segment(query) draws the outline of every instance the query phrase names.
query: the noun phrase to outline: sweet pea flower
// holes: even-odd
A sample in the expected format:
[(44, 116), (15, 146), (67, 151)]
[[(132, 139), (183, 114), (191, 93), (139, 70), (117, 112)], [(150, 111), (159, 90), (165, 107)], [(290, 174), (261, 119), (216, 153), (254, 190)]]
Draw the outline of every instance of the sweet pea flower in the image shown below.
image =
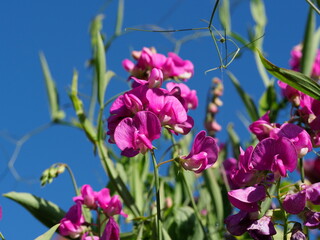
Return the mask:
[(269, 115), (270, 111), (268, 111), (260, 118), (256, 121), (249, 125), (249, 130), (254, 134), (255, 134), (259, 141), (269, 137), (270, 135), (270, 133), (277, 125), (273, 123), (270, 123), (270, 120)]
[(296, 222), (293, 227), (292, 229), (292, 233), (290, 239), (291, 240), (307, 240), (306, 235), (303, 233), (301, 224), (297, 222)]
[(225, 222), (227, 230), (232, 234), (232, 235), (239, 236), (243, 235), (255, 220), (255, 215), (259, 215), (255, 213), (251, 213), (240, 210), (237, 214), (231, 215), (226, 218), (224, 222)]
[(86, 205), (87, 207), (91, 209), (95, 209), (97, 208), (96, 199), (97, 193), (93, 191), (92, 187), (91, 186), (86, 184), (87, 185), (83, 185), (81, 189), (81, 196), (77, 196), (73, 198), (74, 203), (75, 202), (79, 202), (78, 201), (82, 204)]
[(112, 216), (120, 214), (121, 215), (125, 217), (129, 216), (123, 212), (122, 209), (122, 204), (118, 195), (114, 195), (112, 198), (110, 195), (110, 190), (107, 188), (105, 188), (103, 189), (97, 193), (97, 200), (98, 202), (100, 207), (107, 216), (111, 218)]
[(275, 230), (273, 222), (271, 221), (271, 217), (265, 216), (263, 216), (263, 217), (259, 219), (252, 223), (252, 225), (247, 229), (249, 234), (253, 239), (258, 240), (264, 239), (268, 239), (272, 240), (272, 238), (271, 236), (276, 234), (276, 230)]
[(264, 186), (260, 185), (256, 186), (251, 186), (246, 188), (240, 189), (232, 190), (228, 192), (228, 198), (232, 205), (238, 208), (243, 211), (250, 212), (254, 212), (259, 210), (259, 202), (265, 199), (266, 195), (266, 191)]
[(257, 145), (254, 149), (252, 153), (251, 160), (252, 165), (254, 169), (262, 171), (267, 170), (277, 173), (284, 177), (286, 176), (286, 172), (288, 169), (291, 173), (296, 169), (297, 161), (298, 156), (297, 155), (296, 149), (293, 143), (286, 137), (282, 137), (278, 139), (268, 138), (264, 139), (260, 142)]
[(101, 238), (99, 239), (102, 240), (120, 240), (120, 231), (119, 227), (117, 223), (112, 216), (111, 218), (110, 216), (108, 223), (106, 225), (105, 229)]
[(168, 95), (168, 91), (163, 89), (155, 88), (147, 90), (146, 97), (149, 101), (148, 110), (154, 113), (158, 117), (160, 121), (162, 126), (166, 126), (172, 129), (175, 133), (186, 134), (190, 131), (193, 126), (193, 120), (187, 113), (185, 109), (179, 100), (175, 96)]
[(312, 143), (310, 137), (310, 135), (302, 128), (294, 124), (289, 123), (285, 123), (279, 128), (274, 128), (270, 133), (270, 137), (277, 139), (283, 137), (285, 137), (291, 140), (291, 141), (294, 145), (298, 154), (299, 159), (300, 158), (304, 156), (309, 152), (312, 151)]
[(283, 201), (283, 207), (286, 212), (293, 214), (298, 214), (303, 211), (306, 205), (306, 202), (309, 201), (315, 205), (320, 205), (320, 183), (316, 183), (309, 186), (301, 185), (302, 190), (296, 193), (292, 194), (287, 194), (284, 200)]
[(282, 204), (285, 211), (292, 214), (297, 214), (303, 211), (305, 207), (307, 199), (307, 195), (305, 190), (304, 190), (294, 194), (287, 194)]
[(214, 138), (207, 136), (205, 131), (200, 131), (196, 136), (193, 143), (191, 151), (188, 156), (181, 157), (180, 162), (181, 166), (185, 169), (188, 170), (193, 171), (196, 173), (200, 173), (204, 170), (210, 167), (216, 162), (218, 155), (218, 147), (216, 142)]
[[(301, 66), (302, 51), (303, 47), (300, 43), (299, 45), (295, 46), (291, 52), (291, 58), (289, 62), (290, 65), (292, 70), (296, 71), (300, 71), (301, 70)], [(316, 78), (320, 76), (320, 50), (318, 50), (313, 64), (311, 75), (314, 78)]]
[(176, 54), (172, 52), (170, 52), (166, 61), (162, 67), (165, 76), (169, 78), (176, 77), (177, 77), (185, 81), (192, 77), (194, 73), (194, 67), (191, 61), (187, 60), (183, 60)]
[(179, 93), (176, 95), (187, 111), (189, 109), (193, 109), (197, 108), (198, 104), (198, 100), (197, 93), (195, 90), (191, 90), (188, 86), (183, 83), (177, 83), (171, 82), (166, 84), (166, 87), (169, 92), (173, 92), (175, 90), (173, 89), (178, 89), (177, 93)]
[(305, 218), (304, 225), (311, 228), (316, 228), (320, 227), (320, 212), (316, 212), (309, 210), (304, 213)]
[(287, 84), (279, 80), (278, 83), (278, 85), (281, 89), (282, 95), (296, 106), (298, 107), (300, 104), (300, 100), (303, 93), (299, 91)]
[(83, 233), (84, 227), (85, 226), (81, 226), (85, 223), (84, 217), (82, 214), (82, 206), (80, 202), (78, 202), (70, 208), (66, 215), (62, 220), (61, 218), (59, 229), (60, 234), (64, 236), (69, 236), (72, 238), (78, 238)]
[(140, 152), (144, 154), (149, 149), (153, 149), (152, 141), (159, 138), (161, 134), (161, 125), (158, 118), (154, 113), (147, 111), (140, 111), (132, 118), (129, 117), (122, 120), (118, 125), (115, 130), (114, 134), (114, 138), (115, 142), (122, 152), (121, 154), (128, 157), (132, 157), (136, 155)]

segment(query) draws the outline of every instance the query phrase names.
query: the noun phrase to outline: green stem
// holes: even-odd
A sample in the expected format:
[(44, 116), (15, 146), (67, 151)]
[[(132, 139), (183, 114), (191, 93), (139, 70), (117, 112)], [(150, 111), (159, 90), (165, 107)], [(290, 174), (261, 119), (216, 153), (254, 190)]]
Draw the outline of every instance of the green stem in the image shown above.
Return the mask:
[(305, 175), (304, 169), (303, 158), (299, 158), (299, 162), (300, 176), (301, 182), (304, 183)]
[(66, 164), (65, 165), (65, 166), (71, 178), (73, 185), (74, 188), (77, 196), (81, 195), (80, 194), (80, 192), (77, 184), (73, 173), (70, 167)]
[(203, 232), (206, 237), (205, 239), (211, 239), (211, 237), (208, 233), (206, 229), (201, 220), (201, 216), (200, 216), (198, 208), (194, 200), (194, 197), (190, 187), (187, 182), (186, 177), (183, 169), (181, 172), (181, 173), (183, 180), (184, 183), (186, 187), (187, 191), (188, 194), (191, 201), (192, 206), (194, 210), (196, 217), (201, 227)]
[(283, 240), (287, 240), (288, 224), (288, 220), (287, 213), (284, 211), (282, 203), (280, 199), (280, 190), (281, 178), (280, 178), (277, 183), (277, 198), (279, 202), (280, 208), (282, 212), (283, 216), (283, 223), (284, 221), (283, 228), (284, 226), (283, 235)]
[(161, 225), (161, 214), (160, 197), (160, 185), (159, 176), (156, 159), (154, 152), (155, 151), (151, 151), (152, 158), (154, 167), (155, 185), (156, 193), (156, 198), (157, 216), (157, 235), (156, 233), (157, 239), (162, 239), (161, 234), (160, 223)]

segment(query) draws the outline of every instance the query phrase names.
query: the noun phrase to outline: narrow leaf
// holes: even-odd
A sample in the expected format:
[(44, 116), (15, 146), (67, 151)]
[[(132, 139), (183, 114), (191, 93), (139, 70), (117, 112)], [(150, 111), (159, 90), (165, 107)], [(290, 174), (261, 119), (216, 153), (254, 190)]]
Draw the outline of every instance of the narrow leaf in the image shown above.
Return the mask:
[(14, 201), (22, 206), (27, 210), (37, 219), (42, 223), (49, 228), (50, 228), (54, 225), (58, 224), (63, 217), (65, 216), (65, 212), (61, 209), (55, 204), (42, 198), (33, 195), (28, 193), (10, 192), (3, 195), (3, 196), (8, 198)]
[(95, 48), (95, 58), (94, 63), (95, 61), (96, 72), (98, 84), (98, 102), (100, 106), (104, 106), (104, 96), (107, 84), (105, 75), (106, 73), (106, 59), (105, 55), (104, 44), (100, 32), (98, 32), (97, 35), (97, 40)]
[(266, 15), (265, 13), (265, 9), (263, 1), (259, 0), (251, 0), (251, 6), (250, 4), (251, 10), (251, 12), (252, 16), (257, 24), (260, 26), (264, 27), (266, 25), (267, 21)]
[(250, 117), (252, 121), (256, 121), (259, 117), (259, 115), (256, 107), (253, 100), (252, 99), (242, 88), (238, 80), (237, 79), (231, 72), (227, 72), (228, 75), (236, 89), (243, 102)]
[(36, 240), (51, 240), (51, 238), (52, 238), (54, 234), (57, 230), (60, 225), (61, 224), (57, 224), (52, 227), (45, 233), (35, 239)]
[(227, 34), (231, 31), (231, 27), (230, 10), (230, 5), (229, 0), (224, 0), (221, 5), (219, 9), (219, 16), (222, 27), (225, 29)]
[(282, 68), (278, 67), (267, 60), (262, 54), (259, 50), (257, 50), (259, 54), (261, 61), (268, 72), (285, 83), (286, 83), (292, 87), (308, 95), (317, 100), (320, 100), (320, 86), (310, 78), (302, 73)]
[(122, 29), (123, 20), (124, 6), (124, 0), (119, 0), (118, 6), (117, 17), (115, 28), (115, 36), (117, 36), (121, 35)]
[(318, 47), (318, 42), (314, 42), (315, 22), (315, 13), (310, 6), (309, 10), (308, 17), (305, 30), (304, 37), (302, 53), (303, 53), (302, 57), (301, 66), (301, 72), (306, 75), (309, 76), (311, 75), (314, 59), (315, 58)]
[(52, 121), (58, 121), (64, 119), (65, 115), (63, 111), (59, 109), (59, 104), (58, 95), (54, 80), (52, 79), (50, 71), (47, 62), (43, 53), (39, 53), (43, 73), (44, 75), (46, 86), (48, 97), (49, 98), (50, 112)]
[(230, 123), (227, 127), (227, 131), (231, 142), (234, 155), (234, 156), (237, 160), (240, 153), (240, 141), (238, 136), (236, 132), (234, 131), (232, 123), (231, 125)]

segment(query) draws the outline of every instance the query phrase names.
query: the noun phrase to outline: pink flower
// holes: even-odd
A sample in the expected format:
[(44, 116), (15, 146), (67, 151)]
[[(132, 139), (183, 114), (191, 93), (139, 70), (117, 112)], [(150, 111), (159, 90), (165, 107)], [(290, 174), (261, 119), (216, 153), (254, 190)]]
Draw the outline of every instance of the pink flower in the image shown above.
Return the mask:
[(82, 204), (86, 205), (88, 208), (92, 209), (96, 209), (97, 207), (96, 201), (96, 197), (97, 193), (93, 191), (92, 187), (91, 186), (86, 184), (87, 185), (83, 185), (81, 189), (81, 196), (77, 196), (73, 198), (73, 201), (78, 202), (78, 201)]
[(263, 217), (259, 219), (252, 223), (252, 225), (247, 229), (249, 234), (252, 238), (256, 240), (267, 239), (272, 239), (271, 236), (276, 234), (276, 230), (275, 230), (273, 222), (271, 221), (271, 217), (265, 216), (263, 216)]
[(171, 52), (167, 54), (169, 55), (168, 56), (167, 60), (162, 68), (163, 68), (164, 75), (168, 77), (168, 78), (177, 77), (183, 80), (186, 80), (192, 77), (194, 73), (194, 67), (192, 63), (188, 60), (183, 60), (176, 54), (172, 52)]
[(197, 92), (194, 90), (190, 90), (190, 88), (186, 85), (182, 83), (175, 83), (171, 82), (166, 84), (166, 87), (169, 92), (177, 92), (173, 95), (176, 96), (178, 98), (185, 108), (186, 110), (190, 109), (194, 109), (197, 108), (198, 104)]
[(206, 169), (210, 167), (216, 162), (218, 155), (218, 147), (214, 138), (207, 136), (205, 131), (200, 131), (196, 136), (193, 143), (191, 151), (189, 155), (181, 158), (180, 163), (184, 169), (188, 170), (193, 171), (196, 173), (199, 173)]
[(171, 128), (174, 132), (184, 134), (189, 132), (193, 125), (193, 120), (188, 116), (186, 111), (182, 104), (176, 97), (168, 95), (168, 92), (163, 89), (153, 88), (148, 90), (146, 96), (149, 102), (148, 110), (156, 114), (160, 121), (162, 126), (167, 126)]
[(114, 217), (110, 217), (108, 223), (106, 225), (105, 229), (101, 238), (99, 239), (102, 240), (120, 240), (120, 231), (119, 227), (117, 223), (113, 218)]
[(81, 225), (85, 223), (84, 217), (82, 214), (82, 207), (81, 203), (78, 202), (70, 208), (66, 215), (62, 220), (61, 218), (59, 229), (60, 234), (64, 236), (69, 236), (72, 238), (78, 238), (82, 233), (85, 227)]
[(296, 169), (297, 161), (298, 156), (295, 148), (293, 143), (289, 139), (285, 137), (278, 138), (280, 139), (267, 138), (263, 140), (257, 144), (252, 153), (251, 159), (252, 167), (257, 170), (263, 171), (265, 170), (269, 170), (279, 174), (284, 177), (286, 176), (286, 172), (288, 169), (291, 173)]
[(148, 48), (144, 47), (141, 51), (133, 51), (132, 55), (135, 60), (137, 60), (136, 64), (126, 58), (122, 63), (124, 69), (130, 72), (131, 76), (140, 79), (147, 80), (150, 76), (150, 72), (154, 67), (162, 71), (164, 75), (164, 79), (173, 78), (179, 78), (183, 80), (187, 80), (187, 79), (191, 78), (194, 72), (194, 67), (192, 63), (188, 60), (182, 60), (179, 56), (174, 53), (168, 53), (168, 58), (162, 54), (157, 53), (154, 48)]
[(132, 118), (129, 117), (122, 120), (118, 125), (115, 130), (114, 134), (114, 138), (115, 142), (122, 152), (121, 154), (128, 157), (132, 157), (136, 155), (140, 152), (144, 154), (149, 149), (153, 149), (152, 141), (159, 138), (161, 134), (161, 125), (156, 115), (151, 112), (147, 111), (140, 111)]
[(129, 216), (123, 212), (122, 209), (122, 204), (118, 195), (114, 195), (112, 198), (110, 195), (110, 190), (107, 188), (105, 188), (103, 189), (97, 193), (97, 200), (101, 209), (102, 209), (105, 214), (109, 217), (120, 214), (121, 215), (125, 217)]
[(252, 133), (256, 135), (259, 140), (260, 141), (264, 139), (269, 137), (270, 133), (271, 130), (276, 127), (276, 124), (270, 122), (269, 114), (270, 112), (268, 111), (259, 119), (251, 124), (249, 127), (249, 129)]
[(302, 186), (303, 190), (293, 194), (287, 194), (283, 202), (283, 208), (289, 213), (294, 214), (298, 214), (303, 211), (306, 205), (306, 202), (309, 201), (313, 203), (315, 205), (320, 205), (320, 183), (316, 183), (309, 186), (305, 186), (305, 185)]
[(228, 192), (228, 198), (231, 203), (236, 207), (243, 211), (250, 212), (260, 211), (259, 210), (259, 202), (265, 199), (266, 195), (266, 191), (264, 186), (260, 185), (257, 186), (247, 187), (248, 188), (232, 190)]
[(320, 227), (320, 212), (314, 212), (310, 210), (308, 211), (306, 211), (304, 215), (305, 216), (305, 220), (304, 225), (311, 228), (316, 228)]
[(300, 158), (304, 156), (309, 152), (312, 151), (312, 145), (311, 141), (310, 136), (304, 129), (294, 124), (288, 123), (284, 123), (280, 128), (276, 128), (271, 131), (270, 136), (271, 137), (275, 139), (277, 139), (280, 137), (285, 137), (291, 140), (291, 141), (294, 145), (298, 154), (299, 159)]
[(254, 218), (253, 220), (251, 214), (256, 215), (255, 213), (251, 213), (243, 211), (240, 210), (237, 214), (231, 215), (226, 218), (224, 222), (225, 222), (227, 230), (233, 235), (237, 236), (241, 236), (242, 235), (246, 232), (248, 227), (256, 220)]

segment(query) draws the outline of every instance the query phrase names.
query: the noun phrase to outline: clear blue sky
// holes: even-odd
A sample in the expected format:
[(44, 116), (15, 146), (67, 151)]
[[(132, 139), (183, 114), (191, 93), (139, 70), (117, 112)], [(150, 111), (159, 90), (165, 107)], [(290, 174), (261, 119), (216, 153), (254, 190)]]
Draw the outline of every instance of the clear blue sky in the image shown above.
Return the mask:
[[(91, 56), (90, 39), (88, 31), (90, 22), (99, 12), (105, 15), (103, 32), (110, 37), (114, 27), (117, 1), (92, 0), (46, 1), (41, 0), (25, 1), (12, 0), (0, 2), (0, 53), (2, 57), (0, 61), (0, 109), (1, 113), (0, 124), (0, 178), (1, 194), (11, 191), (28, 192), (49, 199), (67, 210), (72, 204), (73, 189), (68, 175), (64, 174), (47, 187), (41, 188), (38, 180), (43, 170), (57, 162), (64, 162), (70, 165), (76, 176), (79, 185), (90, 184), (97, 190), (103, 187), (107, 180), (100, 166), (100, 162), (92, 153), (92, 147), (80, 131), (61, 126), (54, 126), (36, 135), (24, 144), (15, 164), (15, 168), (23, 180), (18, 182), (9, 171), (5, 170), (16, 145), (4, 137), (9, 136), (18, 139), (28, 132), (50, 121), (46, 92), (38, 56), (39, 51), (43, 51), (46, 57), (57, 85), (61, 102), (67, 113), (71, 112), (67, 91), (70, 84), (74, 67), (79, 71), (79, 90), (85, 94), (90, 92), (91, 71), (86, 68), (85, 63)], [(238, 112), (246, 114), (243, 106), (238, 104), (239, 99), (226, 75), (218, 70), (204, 75), (205, 70), (218, 66), (219, 62), (212, 41), (208, 36), (183, 45), (180, 52), (182, 58), (191, 60), (195, 65), (195, 75), (187, 84), (199, 92), (200, 108), (192, 113), (196, 121), (196, 128), (201, 131), (204, 115), (204, 107), (206, 96), (212, 77), (216, 76), (224, 79), (225, 93), (222, 98), (224, 105), (219, 114), (218, 121), (224, 128), (230, 122), (234, 122), (236, 130), (246, 134), (246, 129), (238, 119)], [(214, 1), (175, 0), (151, 1), (125, 1), (124, 28), (148, 24), (155, 24), (161, 27), (175, 29), (207, 26), (200, 19), (209, 19)], [(282, 0), (282, 1), (266, 1), (266, 9), (268, 17), (268, 24), (265, 34), (264, 49), (269, 59), (280, 66), (287, 67), (291, 48), (302, 40), (308, 7), (305, 1)], [(109, 68), (117, 73), (119, 77), (112, 80), (106, 99), (128, 88), (125, 80), (128, 74), (121, 68), (121, 61), (125, 58), (129, 58), (131, 49), (139, 50), (144, 46), (155, 46), (162, 54), (173, 50), (173, 44), (160, 33), (129, 32), (116, 40), (109, 51), (107, 58)], [(3, 218), (0, 222), (0, 230), (7, 239), (33, 239), (47, 230), (21, 207), (7, 199), (0, 197), (0, 204), (3, 209)], [(243, 56), (228, 67), (241, 82), (244, 87), (256, 101), (264, 88), (255, 67), (252, 54), (248, 51), (243, 51)], [(232, 28), (245, 36), (248, 28), (253, 25), (248, 1), (232, 1)], [(173, 37), (180, 38), (192, 32), (177, 33)], [(226, 140), (226, 135), (223, 131), (220, 135), (222, 141)]]

